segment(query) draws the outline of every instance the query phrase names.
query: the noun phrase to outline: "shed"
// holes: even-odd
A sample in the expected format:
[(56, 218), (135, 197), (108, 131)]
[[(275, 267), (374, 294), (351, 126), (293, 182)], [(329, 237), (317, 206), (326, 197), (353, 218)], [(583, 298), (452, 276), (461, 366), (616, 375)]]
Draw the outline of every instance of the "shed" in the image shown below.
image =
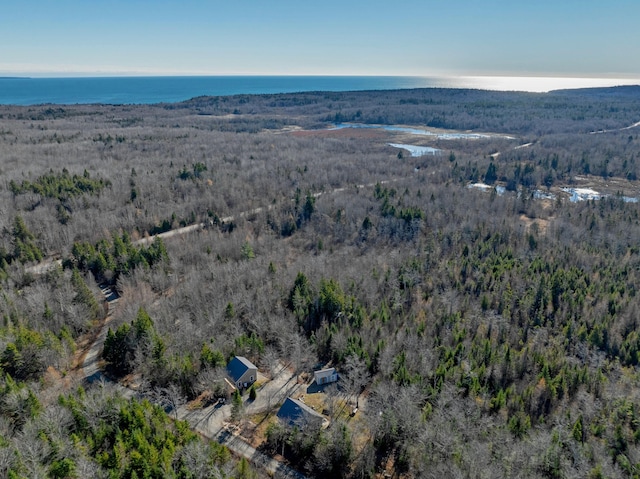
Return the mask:
[(323, 416), (299, 400), (294, 398), (288, 397), (283, 404), (277, 413), (277, 417), (286, 424), (290, 426), (298, 426), (301, 430), (308, 426), (319, 429), (323, 424), (325, 420), (324, 416)]
[(317, 385), (322, 385), (332, 383), (338, 381), (338, 375), (335, 368), (326, 368), (318, 371), (314, 371), (314, 378)]
[(227, 364), (227, 372), (233, 384), (239, 389), (247, 388), (256, 381), (258, 369), (254, 364), (244, 357), (240, 356), (236, 356)]

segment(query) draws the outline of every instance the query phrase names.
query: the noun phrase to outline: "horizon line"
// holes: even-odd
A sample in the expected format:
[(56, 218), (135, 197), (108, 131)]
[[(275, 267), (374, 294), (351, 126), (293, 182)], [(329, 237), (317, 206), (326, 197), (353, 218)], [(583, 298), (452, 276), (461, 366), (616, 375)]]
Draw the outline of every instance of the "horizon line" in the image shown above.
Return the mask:
[(537, 79), (570, 79), (593, 80), (611, 80), (640, 81), (640, 74), (568, 74), (544, 73), (524, 73), (516, 74), (508, 72), (488, 73), (466, 73), (462, 74), (450, 73), (416, 74), (346, 74), (290, 73), (214, 73), (146, 72), (59, 72), (55, 71), (47, 72), (0, 72), (0, 79), (34, 79), (73, 78), (114, 78), (195, 77), (326, 77), (365, 77), (412, 78), (460, 78), (477, 79), (508, 78)]

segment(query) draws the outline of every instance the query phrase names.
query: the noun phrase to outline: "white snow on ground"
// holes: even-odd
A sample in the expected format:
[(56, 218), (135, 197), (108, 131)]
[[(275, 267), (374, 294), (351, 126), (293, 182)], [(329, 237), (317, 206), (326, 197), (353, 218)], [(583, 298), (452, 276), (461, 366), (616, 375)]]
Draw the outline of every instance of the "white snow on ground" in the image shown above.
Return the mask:
[(495, 189), (496, 193), (500, 196), (501, 196), (506, 192), (506, 188), (504, 186), (496, 185), (495, 187), (484, 183), (479, 182), (477, 183), (469, 184), (468, 183), (467, 188), (478, 189), (484, 191), (488, 191), (492, 189)]
[(569, 192), (571, 202), (576, 202), (588, 200), (598, 200), (602, 198), (602, 195), (598, 192), (590, 188), (569, 188), (565, 187), (560, 189), (568, 194)]
[(438, 154), (442, 152), (442, 150), (435, 148), (427, 146), (422, 146), (392, 143), (388, 143), (388, 145), (396, 148), (400, 148), (409, 151), (412, 157), (418, 157), (426, 155), (434, 155)]
[[(605, 198), (618, 197), (613, 195), (602, 194), (590, 188), (571, 188), (565, 187), (560, 189), (568, 194), (569, 192), (571, 202), (576, 202), (590, 200), (599, 200)], [(618, 198), (622, 199), (623, 202), (628, 203), (638, 203), (639, 199), (635, 197), (619, 196)]]
[(536, 190), (533, 194), (533, 198), (536, 199), (544, 199), (555, 200), (556, 196), (555, 195), (551, 193), (547, 193), (541, 190)]
[(515, 139), (514, 137), (504, 135), (492, 134), (471, 133), (453, 132), (449, 133), (441, 132), (435, 132), (424, 129), (413, 128), (376, 124), (345, 123), (341, 123), (330, 129), (335, 130), (347, 128), (374, 129), (382, 129), (388, 131), (406, 133), (415, 135), (432, 136), (444, 140), (469, 139), (483, 139), (492, 138)]
[(483, 183), (472, 183), (474, 184), (470, 184), (466, 187), (471, 188), (479, 189), (483, 190), (487, 190), (491, 188), (491, 186)]
[[(602, 194), (590, 188), (578, 188), (562, 187), (561, 190), (569, 194), (569, 200), (574, 203), (582, 201), (593, 200), (598, 200), (606, 198), (618, 198), (627, 203), (639, 203), (640, 199), (636, 197), (622, 196)], [(501, 196), (506, 193), (506, 187), (498, 185), (494, 186), (479, 182), (467, 184), (467, 188), (476, 189), (483, 191), (489, 191), (494, 188), (499, 196)], [(547, 199), (548, 200), (554, 200), (558, 197), (554, 194), (540, 190), (533, 191), (533, 198), (539, 200)]]

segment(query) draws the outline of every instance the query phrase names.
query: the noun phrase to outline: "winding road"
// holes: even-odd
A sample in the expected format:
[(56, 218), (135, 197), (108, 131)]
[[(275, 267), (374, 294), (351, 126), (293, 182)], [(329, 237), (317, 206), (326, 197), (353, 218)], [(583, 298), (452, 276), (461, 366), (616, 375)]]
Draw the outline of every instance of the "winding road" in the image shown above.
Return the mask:
[(617, 129), (603, 130), (591, 131), (590, 134), (601, 134), (610, 132), (621, 131), (629, 130), (638, 127), (640, 127), (640, 122), (637, 122), (633, 124), (626, 127), (618, 128)]
[[(177, 409), (175, 417), (188, 423), (192, 429), (204, 437), (224, 445), (236, 455), (245, 458), (275, 477), (299, 479), (305, 479), (305, 476), (281, 462), (257, 450), (235, 432), (229, 422), (231, 415), (231, 405), (215, 404), (204, 408), (190, 410), (184, 405)], [(108, 306), (107, 316), (100, 324), (94, 337), (85, 354), (81, 370), (81, 379), (88, 384), (109, 382), (115, 385), (122, 396), (128, 399), (135, 397), (143, 397), (157, 404), (157, 400), (109, 379), (102, 371), (100, 360), (110, 323), (120, 298), (115, 289), (106, 285), (99, 285)], [(302, 387), (294, 380), (295, 376), (282, 364), (274, 378), (258, 389), (258, 397), (255, 401), (247, 403), (245, 409), (248, 415), (265, 411), (275, 404), (282, 402), (288, 396), (296, 393)]]
[[(187, 421), (192, 429), (207, 438), (225, 445), (235, 454), (246, 458), (258, 467), (262, 468), (275, 477), (305, 479), (303, 475), (281, 462), (258, 451), (234, 431), (229, 421), (231, 414), (231, 406), (216, 404), (203, 408), (191, 410), (186, 406), (179, 407), (175, 412), (176, 419)], [(108, 311), (106, 317), (97, 328), (82, 362), (81, 375), (83, 381), (88, 384), (108, 382), (114, 384), (125, 398), (144, 397), (158, 404), (158, 399), (149, 397), (133, 389), (112, 381), (102, 373), (100, 359), (109, 327), (119, 300), (118, 293), (112, 287), (100, 285), (102, 293), (108, 305)], [(258, 389), (258, 398), (253, 402), (246, 402), (245, 409), (246, 414), (256, 414), (270, 409), (273, 405), (283, 402), (286, 397), (296, 394), (302, 386), (296, 381), (297, 377), (282, 365), (274, 377)], [(194, 232), (207, 227), (209, 223), (198, 223), (133, 241), (135, 245), (150, 245), (156, 237), (165, 239)], [(62, 259), (49, 258), (37, 264), (26, 268), (25, 273), (40, 275), (62, 266)], [(249, 216), (273, 209), (273, 205), (253, 209), (237, 214), (238, 218)], [(316, 198), (326, 194), (332, 194), (346, 191), (351, 186), (332, 189), (327, 192), (316, 192), (311, 195)], [(374, 183), (354, 185), (358, 189), (373, 187), (377, 184), (385, 184), (397, 181), (399, 179), (389, 179)], [(231, 215), (219, 219), (224, 224), (235, 220), (236, 216)], [(519, 147), (531, 146), (527, 144)]]
[[(303, 475), (281, 462), (258, 451), (230, 428), (231, 406), (215, 404), (205, 408), (190, 410), (185, 406), (179, 407), (176, 412), (176, 418), (187, 422), (193, 430), (203, 436), (226, 446), (235, 454), (251, 461), (254, 465), (263, 469), (275, 477), (305, 479)], [(107, 382), (116, 385), (121, 395), (129, 399), (135, 396), (142, 397), (157, 403), (154, 399), (111, 380), (103, 374), (100, 365), (100, 358), (110, 323), (119, 299), (117, 292), (108, 286), (101, 286), (101, 290), (108, 304), (108, 312), (86, 354), (82, 366), (82, 379), (89, 384)], [(282, 401), (288, 396), (296, 393), (302, 387), (294, 381), (295, 377), (282, 365), (274, 378), (258, 389), (259, 400), (246, 404), (246, 411), (249, 415), (261, 412)]]

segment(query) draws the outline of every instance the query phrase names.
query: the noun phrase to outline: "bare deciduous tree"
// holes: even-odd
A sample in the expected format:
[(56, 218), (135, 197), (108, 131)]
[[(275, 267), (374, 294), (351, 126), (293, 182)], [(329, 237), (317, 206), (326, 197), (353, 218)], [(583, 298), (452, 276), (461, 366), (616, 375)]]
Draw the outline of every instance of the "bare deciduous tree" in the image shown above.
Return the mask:
[(341, 373), (341, 383), (343, 383), (349, 397), (355, 396), (355, 401), (356, 409), (359, 405), (359, 398), (364, 388), (368, 383), (370, 379), (370, 375), (365, 362), (357, 356), (352, 354), (346, 358), (344, 366)]

